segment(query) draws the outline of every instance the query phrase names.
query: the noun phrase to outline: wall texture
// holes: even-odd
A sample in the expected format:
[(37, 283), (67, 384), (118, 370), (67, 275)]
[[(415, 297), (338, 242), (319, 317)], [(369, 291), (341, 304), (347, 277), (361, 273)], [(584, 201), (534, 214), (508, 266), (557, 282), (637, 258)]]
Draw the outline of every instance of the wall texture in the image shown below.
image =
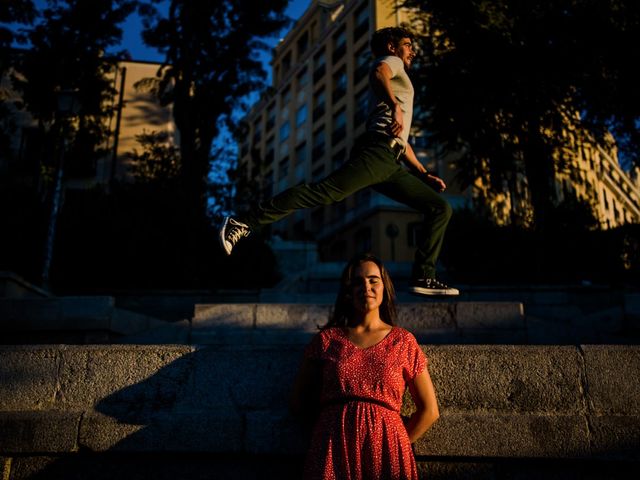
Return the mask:
[[(0, 461), (5, 479), (38, 478), (111, 478), (116, 474), (131, 478), (298, 478), (306, 440), (301, 426), (287, 413), (287, 399), (302, 351), (300, 346), (238, 346), (113, 345), (107, 346), (0, 346)], [(422, 347), (428, 357), (441, 408), (441, 419), (414, 447), (424, 478), (625, 478), (626, 469), (640, 467), (640, 346), (588, 346), (439, 345)], [(408, 413), (412, 407), (408, 396), (402, 411)]]

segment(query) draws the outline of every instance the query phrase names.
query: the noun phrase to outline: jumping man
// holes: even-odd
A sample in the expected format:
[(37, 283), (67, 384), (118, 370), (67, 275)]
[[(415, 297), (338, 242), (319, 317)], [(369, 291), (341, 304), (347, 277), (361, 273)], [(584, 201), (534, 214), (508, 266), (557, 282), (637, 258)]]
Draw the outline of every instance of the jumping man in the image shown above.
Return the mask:
[(411, 67), (415, 55), (411, 33), (400, 27), (387, 27), (374, 32), (371, 42), (371, 50), (376, 58), (370, 70), (369, 82), (371, 98), (370, 103), (371, 108), (366, 125), (366, 132), (355, 144), (346, 163), (318, 183), (298, 185), (282, 192), (245, 215), (225, 218), (219, 236), (223, 248), (229, 255), (238, 241), (263, 226), (278, 221), (296, 210), (335, 203), (364, 188), (371, 187), (377, 192), (424, 213), (425, 241), (416, 249), (409, 292), (424, 295), (458, 295), (459, 291), (436, 280), (436, 262), (442, 246), (444, 234), (452, 213), (451, 205), (439, 194), (447, 187), (442, 179), (429, 173), (418, 159), (408, 141), (412, 119), (414, 90), (407, 72)]

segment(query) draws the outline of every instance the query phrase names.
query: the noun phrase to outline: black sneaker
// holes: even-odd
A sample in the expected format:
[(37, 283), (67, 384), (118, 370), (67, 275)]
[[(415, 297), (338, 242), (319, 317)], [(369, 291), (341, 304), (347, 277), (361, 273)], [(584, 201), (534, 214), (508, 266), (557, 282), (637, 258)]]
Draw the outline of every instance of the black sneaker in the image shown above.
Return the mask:
[(459, 295), (459, 290), (448, 286), (447, 285), (432, 278), (428, 278), (426, 279), (418, 279), (412, 281), (409, 288), (409, 292), (421, 295), (429, 295), (452, 296)]
[(219, 240), (222, 247), (227, 254), (230, 255), (235, 245), (241, 238), (249, 236), (251, 232), (249, 226), (236, 220), (231, 217), (225, 217), (223, 224), (219, 232)]

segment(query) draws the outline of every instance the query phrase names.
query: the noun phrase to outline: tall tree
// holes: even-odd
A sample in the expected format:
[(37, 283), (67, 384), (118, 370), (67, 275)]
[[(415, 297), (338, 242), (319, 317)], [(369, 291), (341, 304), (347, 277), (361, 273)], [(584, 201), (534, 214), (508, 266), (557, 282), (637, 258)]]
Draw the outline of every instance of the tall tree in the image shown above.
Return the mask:
[(240, 106), (244, 96), (263, 88), (266, 75), (258, 55), (267, 48), (264, 39), (278, 33), (289, 21), (282, 13), (289, 0), (275, 0), (267, 2), (256, 2), (248, 0), (213, 0), (205, 2), (196, 2), (185, 0), (170, 0), (167, 17), (160, 17), (152, 6), (161, 0), (149, 0), (146, 11), (145, 43), (165, 53), (165, 62), (159, 71), (155, 89), (162, 101), (173, 106), (174, 119), (179, 130), (182, 165), (181, 176), (192, 199), (193, 208), (203, 214), (206, 210), (207, 179), (212, 159), (212, 142), (219, 134), (223, 120), (230, 118), (232, 112)]
[(425, 106), (422, 120), (433, 141), (445, 152), (464, 151), (460, 164), (461, 177), (467, 186), (481, 176), (489, 181), (494, 191), (515, 189), (519, 178), (526, 178), (537, 227), (544, 227), (552, 210), (554, 157), (570, 139), (562, 134), (568, 129), (585, 133), (583, 140), (603, 141), (606, 131), (612, 131), (630, 158), (638, 158), (632, 139), (637, 140), (640, 105), (637, 88), (638, 74), (632, 70), (638, 59), (637, 49), (627, 48), (638, 43), (640, 31), (638, 4), (630, 0), (572, 0), (515, 2), (507, 0), (477, 0), (470, 2), (452, 2), (448, 0), (407, 0), (403, 5), (418, 9), (423, 28), (420, 40), (423, 56), (416, 83), (422, 87), (420, 103)]
[(8, 66), (8, 62), (9, 58), (8, 54), (13, 43), (23, 39), (21, 33), (16, 31), (17, 25), (30, 25), (35, 19), (37, 13), (32, 0), (3, 0), (0, 4), (0, 75), (2, 75)]
[(31, 48), (24, 55), (19, 69), (23, 77), (17, 84), (22, 91), (27, 110), (43, 125), (53, 120), (57, 110), (57, 96), (60, 91), (71, 90), (76, 91), (79, 108), (77, 125), (70, 130), (76, 135), (70, 158), (85, 162), (89, 162), (101, 154), (100, 147), (108, 133), (104, 120), (111, 114), (108, 105), (115, 91), (108, 75), (113, 69), (116, 58), (106, 56), (105, 52), (120, 43), (122, 35), (120, 25), (135, 8), (136, 0), (94, 0), (90, 2), (78, 0), (50, 0), (47, 7), (42, 12), (42, 21), (27, 32)]

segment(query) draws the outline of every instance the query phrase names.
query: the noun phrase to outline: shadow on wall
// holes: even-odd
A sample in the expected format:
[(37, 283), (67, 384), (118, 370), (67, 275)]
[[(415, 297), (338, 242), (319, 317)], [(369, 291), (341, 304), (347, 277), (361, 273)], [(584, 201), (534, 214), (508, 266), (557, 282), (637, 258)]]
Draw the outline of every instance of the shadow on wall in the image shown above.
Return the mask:
[[(198, 479), (225, 478), (255, 479), (262, 478), (299, 479), (301, 475), (303, 453), (306, 449), (305, 435), (287, 411), (289, 391), (301, 356), (301, 349), (278, 349), (278, 355), (271, 349), (257, 350), (193, 349), (139, 382), (121, 389), (99, 401), (94, 410), (83, 415), (79, 429), (79, 454), (67, 455), (54, 459), (30, 478), (85, 478), (89, 479), (136, 478)], [(16, 472), (17, 478), (24, 478)]]

